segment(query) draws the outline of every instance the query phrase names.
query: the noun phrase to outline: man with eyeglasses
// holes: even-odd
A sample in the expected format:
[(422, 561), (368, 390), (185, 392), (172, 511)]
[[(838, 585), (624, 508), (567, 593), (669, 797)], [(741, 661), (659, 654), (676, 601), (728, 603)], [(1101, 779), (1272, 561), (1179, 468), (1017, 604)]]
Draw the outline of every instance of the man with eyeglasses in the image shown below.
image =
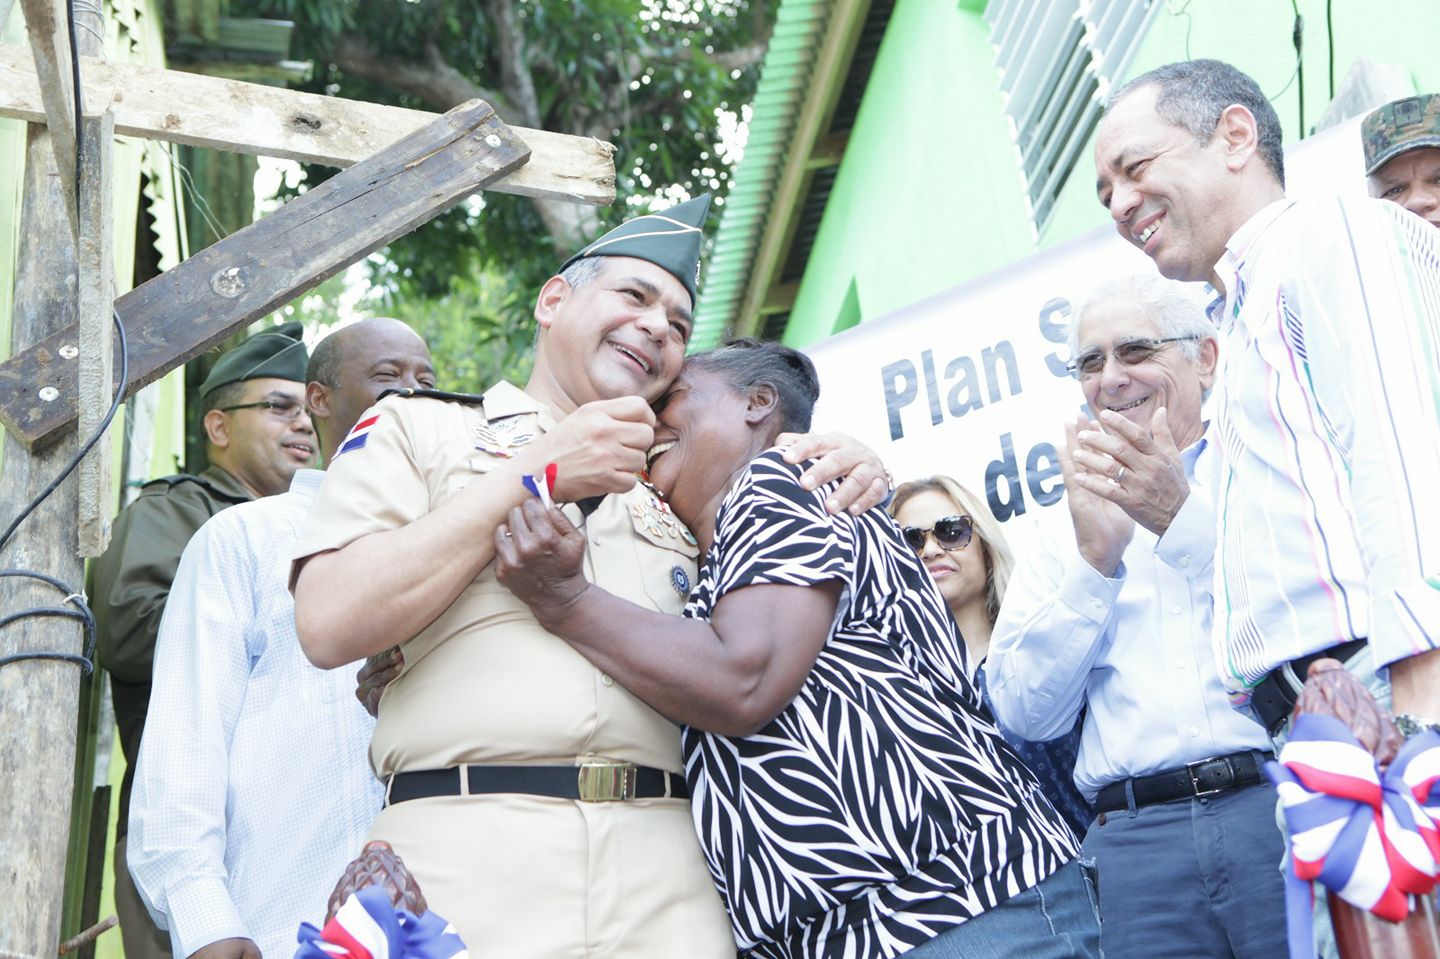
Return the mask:
[(108, 549), (91, 566), (89, 592), (97, 626), (97, 658), (110, 675), (115, 714), (127, 767), (121, 790), (114, 864), (116, 906), (128, 959), (153, 959), (170, 956), (168, 935), (152, 923), (126, 866), (128, 812), (135, 768), (150, 699), (154, 648), (161, 618), (185, 545), (206, 520), (231, 506), (285, 491), (296, 470), (315, 464), (317, 451), (313, 428), (304, 409), (304, 377), (308, 358), (299, 323), (286, 323), (250, 337), (218, 360), (200, 390), (209, 467), (198, 475), (172, 475), (147, 483), (136, 500), (117, 516)]
[[(207, 959), (256, 959), (293, 954), (298, 924), (323, 916), (327, 894), (351, 857), (359, 850), (383, 797), (367, 758), (373, 722), (352, 695), (354, 670), (318, 670), (307, 661), (296, 638), (293, 601), (288, 591), (289, 559), (302, 523), (325, 476), (319, 470), (301, 469), (286, 493), (238, 505), (207, 521), (185, 548), (159, 629), (148, 729), (137, 762), (128, 848), (130, 868), (145, 900), (169, 931), (175, 955)], [(329, 334), (314, 349), (307, 372), (306, 403), (327, 463), (382, 392), (389, 389), (431, 390), (436, 379), (425, 340), (398, 319), (364, 319)]]
[(1066, 733), (1085, 712), (1074, 781), (1098, 811), (1084, 838), (1084, 853), (1097, 861), (1102, 899), (1102, 947), (1107, 956), (1266, 957), (1284, 954), (1284, 890), (1276, 868), (1283, 845), (1274, 817), (1274, 794), (1260, 771), (1270, 745), (1263, 729), (1231, 707), (1212, 653), (1212, 586), (1215, 522), (1212, 501), (1200, 481), (1211, 457), (1201, 405), (1214, 382), (1218, 341), (1199, 304), (1158, 277), (1139, 276), (1104, 286), (1083, 305), (1071, 327), (1072, 365), (1091, 415), (1066, 426), (1068, 443), (1061, 455), (1071, 528), (1043, 537), (1018, 559), (993, 635), (988, 662), (988, 691), (1001, 724), (1030, 740), (1046, 740)]

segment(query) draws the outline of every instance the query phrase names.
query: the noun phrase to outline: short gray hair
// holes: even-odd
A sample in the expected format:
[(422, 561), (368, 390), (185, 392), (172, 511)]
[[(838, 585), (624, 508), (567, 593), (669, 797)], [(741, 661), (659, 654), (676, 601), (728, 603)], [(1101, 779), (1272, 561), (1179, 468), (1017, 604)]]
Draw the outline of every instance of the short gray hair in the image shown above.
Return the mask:
[(1080, 328), (1087, 314), (1102, 304), (1118, 300), (1139, 307), (1146, 316), (1154, 321), (1161, 338), (1197, 336), (1196, 340), (1179, 341), (1175, 345), (1188, 360), (1199, 360), (1202, 339), (1217, 339), (1217, 331), (1188, 285), (1164, 279), (1153, 273), (1140, 273), (1112, 280), (1095, 289), (1083, 302), (1075, 314), (1069, 327), (1068, 342), (1072, 358), (1079, 353)]
[(1224, 110), (1235, 103), (1246, 107), (1255, 118), (1257, 125), (1258, 151), (1265, 165), (1283, 189), (1285, 181), (1281, 123), (1273, 107), (1253, 78), (1228, 63), (1212, 59), (1197, 59), (1163, 65), (1126, 83), (1107, 98), (1106, 110), (1130, 93), (1147, 86), (1157, 86), (1156, 111), (1160, 117), (1191, 132), (1202, 145), (1210, 142)]
[(579, 259), (564, 268), (558, 275), (573, 289), (579, 289), (595, 279), (602, 270), (606, 256), (593, 256)]

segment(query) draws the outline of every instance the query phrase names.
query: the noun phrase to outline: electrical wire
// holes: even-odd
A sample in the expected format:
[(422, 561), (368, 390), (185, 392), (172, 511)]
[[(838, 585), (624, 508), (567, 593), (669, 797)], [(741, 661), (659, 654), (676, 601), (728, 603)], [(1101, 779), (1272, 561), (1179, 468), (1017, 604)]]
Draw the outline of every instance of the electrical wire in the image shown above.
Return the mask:
[(1325, 18), (1327, 41), (1328, 69), (1328, 89), (1329, 99), (1333, 101), (1336, 89), (1335, 80), (1335, 36), (1333, 26), (1333, 0), (1326, 0)]
[(1295, 18), (1292, 34), (1292, 40), (1296, 54), (1296, 75), (1298, 83), (1297, 95), (1298, 105), (1298, 136), (1302, 139), (1305, 135), (1305, 90), (1303, 60), (1303, 19), (1299, 11), (1297, 0), (1291, 0)]
[(71, 458), (60, 472), (30, 503), (26, 505), (0, 536), (0, 551), (4, 548), (18, 528), (74, 471), (87, 453), (94, 447), (110, 424), (121, 405), (128, 382), (128, 345), (124, 326), (116, 310), (112, 307), (112, 321), (118, 334), (121, 364), (120, 373), (110, 407), (102, 421)]
[[(0, 657), (0, 667), (23, 660), (48, 659), (74, 663), (88, 676), (92, 671), (96, 639), (95, 620), (82, 593), (55, 576), (32, 570), (13, 568), (0, 570), (0, 577), (19, 577), (43, 581), (63, 593), (69, 606), (38, 606), (0, 616), (0, 628), (27, 618), (67, 618), (81, 621), (84, 637), (81, 654), (56, 651), (26, 651)], [(129, 377), (128, 342), (123, 322), (112, 303), (112, 321), (119, 340), (120, 371), (110, 406), (100, 424), (82, 443), (57, 476), (29, 503), (23, 508), (0, 536), (0, 552), (24, 521), (33, 515), (42, 503), (57, 490), (101, 439), (116, 415), (125, 395)], [(80, 64), (76, 37), (75, 0), (66, 0), (74, 99), (76, 190), (76, 212), (80, 209), (80, 173), (83, 157), (83, 114)], [(93, 144), (91, 149), (103, 149), (105, 144)]]

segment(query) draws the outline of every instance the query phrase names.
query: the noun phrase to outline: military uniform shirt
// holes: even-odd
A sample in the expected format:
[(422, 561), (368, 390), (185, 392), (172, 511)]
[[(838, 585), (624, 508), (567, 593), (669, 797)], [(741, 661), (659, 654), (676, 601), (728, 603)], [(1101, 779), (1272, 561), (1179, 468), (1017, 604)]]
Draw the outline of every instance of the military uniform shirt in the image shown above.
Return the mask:
[[(452, 922), (471, 947), (509, 957), (625, 955), (733, 955), (718, 897), (709, 883), (683, 800), (590, 803), (508, 794), (417, 799), (389, 806), (371, 833), (392, 843), (416, 875), (433, 909)], [(466, 763), (568, 765), (604, 758), (681, 772), (679, 729), (542, 627), (487, 567), (427, 629), (402, 643), (405, 667), (381, 698), (371, 750), (372, 765), (383, 779), (398, 771), (435, 769)], [(551, 412), (518, 388), (502, 383), (485, 393), (484, 406), (424, 398), (385, 398), (361, 419), (335, 459), (297, 545), (296, 558), (342, 547), (366, 535), (404, 527), (426, 515), (556, 422)], [(586, 534), (585, 576), (598, 585), (646, 608), (678, 614), (694, 577), (697, 549), (687, 531), (641, 486), (627, 494), (607, 496), (587, 518), (571, 505), (564, 512)], [(364, 604), (386, 601), (357, 582), (352, 601)]]

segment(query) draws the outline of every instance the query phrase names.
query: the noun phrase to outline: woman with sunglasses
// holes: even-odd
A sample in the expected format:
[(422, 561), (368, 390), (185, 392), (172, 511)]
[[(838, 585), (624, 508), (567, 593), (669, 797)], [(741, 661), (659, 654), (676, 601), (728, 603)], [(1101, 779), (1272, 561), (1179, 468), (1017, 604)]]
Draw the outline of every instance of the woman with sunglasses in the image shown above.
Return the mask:
[[(992, 712), (984, 684), (983, 665), (1014, 562), (1000, 526), (986, 504), (949, 476), (937, 475), (901, 484), (896, 490), (889, 505), (904, 538), (929, 573), (954, 618), (965, 644), (967, 668)], [(1036, 776), (1049, 799), (1077, 835), (1083, 835), (1095, 814), (1075, 785), (1073, 776), (1083, 718), (1068, 733), (1048, 742), (1032, 743), (1000, 730)]]
[(531, 500), (496, 537), (496, 575), (553, 633), (658, 712), (680, 723), (686, 778), (698, 838), (731, 920), (737, 947), (745, 956), (949, 959), (1093, 957), (1098, 954), (1098, 924), (1087, 876), (1074, 858), (1075, 839), (986, 712), (967, 673), (952, 616), (892, 520), (881, 511), (830, 515), (824, 505), (830, 487), (807, 491), (774, 444), (781, 433), (807, 430), (819, 386), (809, 358), (776, 343), (743, 342), (691, 356), (659, 407), (649, 478), (697, 541), (703, 561), (682, 619), (641, 608), (588, 583), (583, 574), (584, 536), (562, 513)]

